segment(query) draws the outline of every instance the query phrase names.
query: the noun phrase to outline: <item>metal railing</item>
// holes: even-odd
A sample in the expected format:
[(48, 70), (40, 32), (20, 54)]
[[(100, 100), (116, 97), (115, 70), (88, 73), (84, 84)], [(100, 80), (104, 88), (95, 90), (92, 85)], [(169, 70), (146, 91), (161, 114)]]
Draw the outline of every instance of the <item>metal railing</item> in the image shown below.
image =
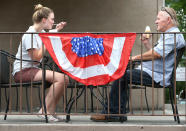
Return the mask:
[[(121, 116), (182, 116), (186, 116), (186, 112), (177, 114), (175, 112), (172, 114), (166, 113), (166, 105), (165, 101), (166, 97), (165, 94), (166, 90), (165, 81), (165, 47), (163, 47), (163, 64), (163, 71), (164, 69), (163, 78), (163, 86), (161, 86), (161, 89), (155, 90), (156, 86), (154, 82), (154, 73), (152, 73), (152, 88), (147, 88), (143, 84), (143, 76), (141, 72), (141, 85), (136, 85), (132, 84), (132, 74), (130, 75), (129, 90), (128, 88), (129, 94), (127, 104), (128, 109), (126, 114), (122, 114), (120, 108), (119, 109), (119, 114), (111, 114), (109, 108), (110, 110), (110, 100), (109, 95), (112, 83), (107, 84), (109, 85), (97, 86), (86, 86), (75, 81), (71, 79), (69, 83), (64, 90), (64, 94), (57, 106), (56, 111), (57, 115), (67, 115), (69, 118), (69, 115), (81, 115), (100, 114), (100, 112), (103, 108), (103, 105), (108, 105), (107, 109), (108, 111), (108, 116), (112, 115)], [(36, 115), (39, 109), (43, 107), (44, 99), (45, 95), (43, 94), (44, 86), (44, 79), (42, 80), (42, 84), (40, 88), (36, 88), (32, 79), (30, 88), (24, 88), (21, 83), (19, 87), (15, 88), (11, 85), (14, 81), (12, 74), (12, 66), (14, 61), (10, 57), (8, 60), (10, 64), (9, 75), (9, 81), (10, 85), (6, 88), (1, 88), (1, 99), (0, 108), (1, 112), (0, 115), (6, 115), (4, 114), (12, 115)], [(18, 42), (23, 34), (31, 34), (32, 37), (31, 42), (33, 45), (33, 35), (39, 33), (11, 32), (0, 32), (0, 38), (2, 42), (0, 42), (1, 50), (5, 50), (11, 54), (15, 55), (18, 47), (18, 43), (16, 46), (15, 42)], [(134, 45), (141, 48), (134, 51), (142, 54), (145, 52), (143, 44), (139, 38), (142, 37), (142, 34), (152, 34), (152, 54), (154, 55), (154, 48), (159, 35), (163, 34), (164, 46), (165, 44), (165, 34), (174, 34), (174, 68), (177, 69), (176, 52), (176, 35), (180, 33), (186, 35), (186, 32), (156, 33), (137, 33), (136, 41)], [(61, 72), (54, 62), (53, 62), (51, 58), (47, 61), (48, 68), (49, 66), (51, 70)], [(177, 101), (176, 96), (176, 78), (174, 80), (174, 85), (173, 96), (175, 110)], [(129, 61), (128, 67), (127, 69), (132, 71), (134, 65), (132, 61)], [(144, 92), (148, 94), (148, 103), (146, 100), (146, 104), (150, 103), (146, 109)], [(116, 32), (104, 32), (100, 33), (94, 32), (89, 32), (96, 34), (111, 34)], [(4, 113), (4, 111), (8, 102), (9, 102), (9, 113)], [(137, 102), (138, 105), (135, 108), (133, 102), (135, 102), (136, 96), (140, 97)], [(152, 72), (154, 72), (154, 63), (155, 59), (153, 56), (152, 61)], [(22, 52), (20, 55), (20, 67), (22, 71)], [(133, 94), (133, 89), (140, 89), (137, 94)], [(119, 105), (121, 108), (121, 95), (118, 96)], [(42, 61), (41, 68), (43, 69), (46, 64)], [(131, 53), (131, 57), (135, 54), (133, 49)], [(173, 77), (177, 78), (176, 77), (176, 73), (175, 71)], [(119, 87), (119, 95), (122, 87)], [(160, 110), (161, 113), (157, 113), (156, 110)], [(81, 32), (69, 32), (72, 33), (83, 33)], [(143, 71), (143, 66), (141, 66), (141, 71)], [(28, 94), (28, 90), (30, 90), (30, 94)], [(147, 108), (151, 111), (147, 112)], [(137, 61), (142, 63), (144, 61)], [(26, 98), (30, 99), (25, 101)], [(20, 43), (22, 46), (22, 41)], [(186, 85), (184, 81), (184, 86)], [(22, 80), (19, 81), (22, 83)], [(55, 94), (52, 96), (55, 97)], [(21, 45), (21, 49), (23, 48)], [(50, 57), (49, 55), (46, 56)], [(39, 97), (39, 99), (36, 98)]]

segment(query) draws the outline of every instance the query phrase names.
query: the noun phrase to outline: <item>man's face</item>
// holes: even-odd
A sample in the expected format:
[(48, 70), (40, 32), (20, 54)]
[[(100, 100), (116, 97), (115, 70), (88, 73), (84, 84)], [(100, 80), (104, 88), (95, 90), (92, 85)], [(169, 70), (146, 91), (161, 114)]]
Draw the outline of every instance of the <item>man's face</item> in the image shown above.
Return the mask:
[(161, 32), (165, 32), (167, 30), (168, 22), (168, 17), (163, 13), (167, 13), (166, 12), (160, 11), (157, 16), (157, 18), (155, 22), (155, 23), (157, 26), (157, 30)]

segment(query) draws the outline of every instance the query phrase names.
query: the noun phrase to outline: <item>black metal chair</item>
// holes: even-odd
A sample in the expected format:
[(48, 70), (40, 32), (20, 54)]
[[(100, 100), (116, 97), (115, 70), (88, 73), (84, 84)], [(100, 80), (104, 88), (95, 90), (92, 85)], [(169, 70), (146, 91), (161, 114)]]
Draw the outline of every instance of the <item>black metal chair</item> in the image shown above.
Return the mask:
[[(16, 83), (10, 78), (12, 78), (12, 74), (10, 73), (12, 65), (13, 64), (9, 61), (20, 60), (13, 55), (3, 50), (0, 50), (0, 90), (1, 92), (1, 88), (5, 88), (5, 92), (6, 100), (7, 104), (5, 113), (4, 120), (6, 120), (7, 116), (7, 112), (9, 111), (10, 93), (9, 94), (7, 97), (6, 93), (6, 89), (10, 87), (12, 88), (15, 87), (23, 87), (28, 88), (32, 86), (33, 87), (41, 88), (39, 87), (43, 84), (44, 89), (43, 87), (42, 89), (43, 97), (44, 113), (45, 112), (46, 123), (48, 123), (46, 107), (45, 101), (45, 87), (49, 87), (50, 85), (50, 83), (46, 82), (45, 79), (45, 59), (44, 62), (43, 67), (42, 64), (42, 63), (37, 61), (27, 60), (23, 60), (22, 58), (22, 61), (33, 62), (40, 64), (41, 67), (42, 65), (43, 69), (43, 81), (45, 82), (39, 81), (30, 82), (22, 83)], [(28, 104), (28, 96), (26, 96), (27, 102)], [(17, 103), (18, 101), (18, 96), (17, 98)], [(18, 90), (17, 93), (18, 95)], [(0, 99), (1, 101), (1, 97)]]
[[(171, 81), (171, 84), (168, 86), (164, 88), (168, 88), (169, 90), (169, 95), (172, 108), (172, 109), (174, 116), (174, 120), (178, 122), (179, 124), (180, 122), (179, 116), (178, 112), (177, 105), (174, 100), (175, 96), (175, 75), (176, 69), (180, 61), (185, 50), (185, 47), (183, 47), (177, 50), (176, 62), (176, 65), (174, 69), (173, 67), (173, 70), (170, 81)], [(139, 85), (131, 84), (133, 85), (129, 88), (133, 89), (145, 89), (145, 98), (147, 106), (148, 111), (149, 111), (148, 102), (146, 92), (146, 87), (152, 87), (152, 85), (144, 85), (141, 87), (143, 88), (139, 87)], [(159, 84), (154, 84), (154, 88), (162, 88), (164, 87)], [(138, 65), (142, 62), (140, 61), (135, 61), (131, 64), (138, 64)]]

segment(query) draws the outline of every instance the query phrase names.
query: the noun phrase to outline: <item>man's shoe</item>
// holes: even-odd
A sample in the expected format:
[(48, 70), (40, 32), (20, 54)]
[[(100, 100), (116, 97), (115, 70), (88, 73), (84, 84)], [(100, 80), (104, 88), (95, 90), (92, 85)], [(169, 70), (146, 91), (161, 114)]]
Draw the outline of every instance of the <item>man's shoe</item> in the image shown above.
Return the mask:
[(100, 122), (105, 122), (106, 120), (106, 116), (104, 115), (91, 115), (91, 118), (89, 118), (93, 121)]
[(107, 119), (108, 122), (122, 122), (127, 121), (127, 116), (108, 116)]
[(127, 117), (125, 116), (112, 116), (98, 115), (92, 115), (90, 119), (93, 121), (98, 122), (122, 122), (127, 121)]

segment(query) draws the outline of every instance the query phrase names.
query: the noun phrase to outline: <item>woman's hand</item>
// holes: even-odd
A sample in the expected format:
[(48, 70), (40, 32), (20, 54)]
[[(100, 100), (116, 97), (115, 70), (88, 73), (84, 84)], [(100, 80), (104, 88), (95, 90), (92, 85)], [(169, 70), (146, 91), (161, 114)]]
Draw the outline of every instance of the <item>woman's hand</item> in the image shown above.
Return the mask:
[(57, 24), (56, 27), (57, 31), (59, 31), (64, 28), (64, 26), (68, 23), (66, 22), (61, 22)]

